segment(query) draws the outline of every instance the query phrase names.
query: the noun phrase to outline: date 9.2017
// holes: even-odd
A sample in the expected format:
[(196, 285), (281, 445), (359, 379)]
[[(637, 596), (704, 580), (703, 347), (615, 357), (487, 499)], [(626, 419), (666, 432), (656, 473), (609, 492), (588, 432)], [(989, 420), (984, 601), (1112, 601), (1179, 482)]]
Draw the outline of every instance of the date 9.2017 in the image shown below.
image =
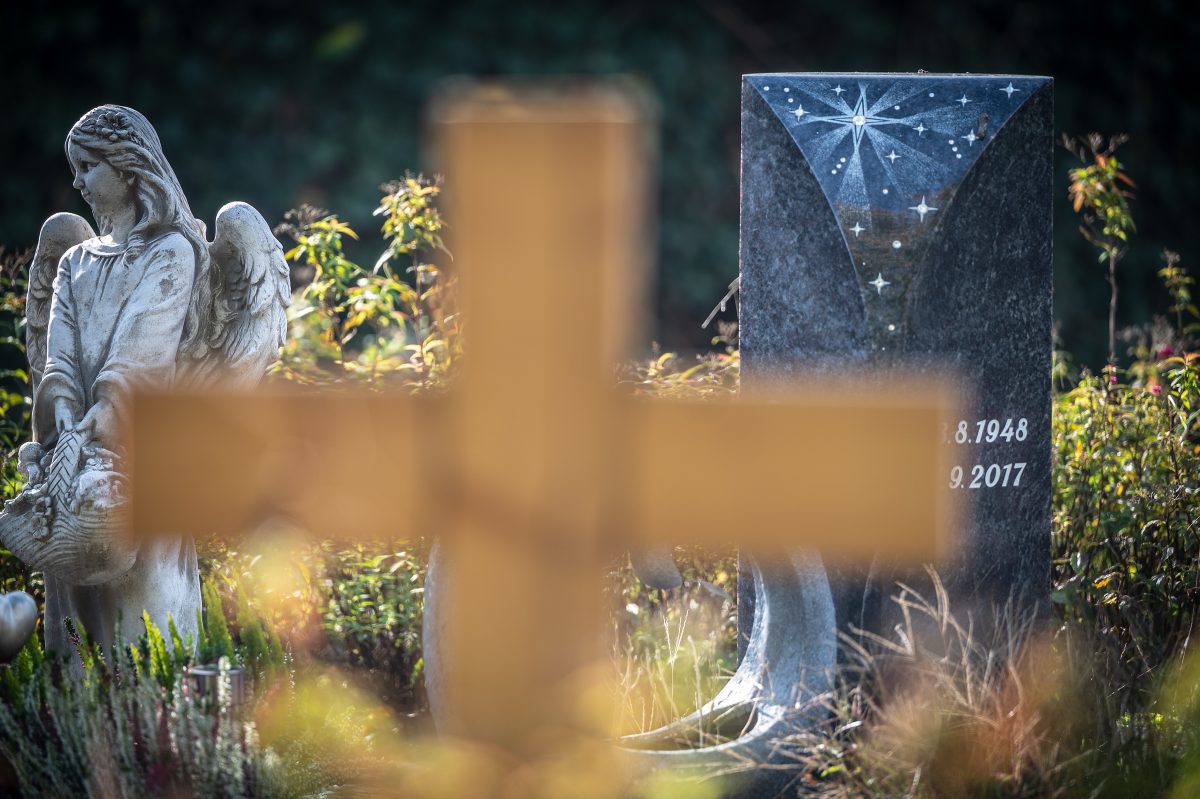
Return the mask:
[(973, 489), (1003, 487), (1019, 487), (1026, 463), (994, 464), (986, 465), (976, 464), (970, 468), (969, 477), (966, 473), (963, 466), (954, 466), (951, 470), (949, 484), (950, 489), (966, 488)]

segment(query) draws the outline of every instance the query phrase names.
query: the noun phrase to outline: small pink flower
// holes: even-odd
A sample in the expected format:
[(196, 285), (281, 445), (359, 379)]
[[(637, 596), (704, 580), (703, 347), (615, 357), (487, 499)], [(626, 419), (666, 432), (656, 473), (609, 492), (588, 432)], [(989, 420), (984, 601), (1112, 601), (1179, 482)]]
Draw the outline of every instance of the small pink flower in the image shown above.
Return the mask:
[(1156, 396), (1161, 395), (1162, 391), (1162, 387), (1158, 384), (1153, 384), (1155, 385), (1150, 386), (1150, 392)]
[(1109, 380), (1110, 384), (1116, 384), (1118, 381), (1116, 374), (1112, 374), (1111, 376), (1110, 374)]
[(1174, 355), (1174, 351), (1172, 347), (1166, 346), (1159, 350), (1156, 354), (1156, 359), (1165, 359), (1170, 357)]

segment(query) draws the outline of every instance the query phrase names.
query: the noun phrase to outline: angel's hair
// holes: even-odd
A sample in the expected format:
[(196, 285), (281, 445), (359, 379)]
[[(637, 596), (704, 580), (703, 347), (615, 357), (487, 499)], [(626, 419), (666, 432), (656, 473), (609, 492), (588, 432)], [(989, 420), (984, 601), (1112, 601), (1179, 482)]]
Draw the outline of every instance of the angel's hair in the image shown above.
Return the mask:
[[(213, 291), (209, 250), (205, 240), (203, 223), (194, 217), (174, 171), (165, 157), (158, 136), (146, 117), (134, 109), (117, 105), (105, 105), (93, 109), (76, 122), (67, 136), (65, 149), (73, 143), (106, 162), (124, 176), (133, 176), (135, 193), (135, 222), (126, 243), (125, 259), (129, 262), (139, 257), (150, 242), (172, 231), (184, 235), (194, 251), (196, 267), (192, 297), (184, 325), (180, 351), (189, 355), (202, 356), (206, 351), (205, 338)], [(110, 232), (110, 220), (97, 219), (102, 234)]]

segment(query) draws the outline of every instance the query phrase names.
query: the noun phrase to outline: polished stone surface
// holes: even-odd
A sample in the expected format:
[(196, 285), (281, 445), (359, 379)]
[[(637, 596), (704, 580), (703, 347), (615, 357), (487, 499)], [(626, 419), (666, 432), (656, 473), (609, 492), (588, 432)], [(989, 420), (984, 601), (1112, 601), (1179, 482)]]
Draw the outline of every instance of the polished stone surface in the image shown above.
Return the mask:
[[(972, 387), (961, 422), (945, 432), (959, 469), (947, 475), (947, 490), (963, 494), (971, 513), (955, 562), (939, 564), (956, 607), (986, 613), (989, 605), (1012, 597), (1043, 607), (1049, 592), (1053, 84), (1050, 78), (1001, 75), (758, 74), (745, 76), (742, 89), (741, 296), (740, 312), (744, 386), (755, 386), (783, 374), (810, 379), (845, 370), (855, 374), (922, 373), (949, 368)], [(876, 562), (871, 579), (849, 570), (833, 575), (841, 624), (880, 626), (896, 572)], [(753, 609), (742, 611), (742, 630), (749, 630)]]

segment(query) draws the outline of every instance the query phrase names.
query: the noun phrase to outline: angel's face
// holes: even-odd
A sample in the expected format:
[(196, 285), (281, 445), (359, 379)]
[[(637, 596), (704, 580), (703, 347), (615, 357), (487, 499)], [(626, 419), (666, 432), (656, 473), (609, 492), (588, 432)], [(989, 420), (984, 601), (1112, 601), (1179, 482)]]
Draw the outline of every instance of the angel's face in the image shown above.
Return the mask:
[(132, 178), (126, 178), (116, 169), (92, 152), (72, 142), (68, 146), (68, 156), (75, 175), (73, 186), (78, 190), (98, 218), (102, 217), (110, 218), (123, 208), (128, 207), (133, 200)]

